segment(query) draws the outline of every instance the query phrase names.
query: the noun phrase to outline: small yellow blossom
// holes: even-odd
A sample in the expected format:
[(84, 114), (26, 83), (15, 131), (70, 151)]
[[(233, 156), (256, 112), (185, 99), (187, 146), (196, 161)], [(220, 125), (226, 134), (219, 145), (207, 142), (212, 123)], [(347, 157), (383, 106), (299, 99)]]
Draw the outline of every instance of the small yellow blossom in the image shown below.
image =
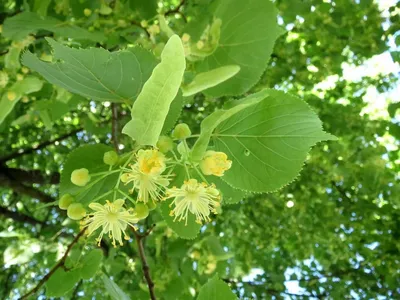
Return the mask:
[(225, 171), (231, 168), (232, 163), (224, 152), (218, 152), (210, 150), (205, 153), (205, 154), (200, 164), (201, 171), (206, 175), (212, 175), (219, 176), (219, 177), (223, 176)]
[(126, 232), (128, 225), (135, 229), (134, 224), (138, 222), (139, 220), (133, 210), (131, 209), (126, 210), (123, 206), (125, 202), (123, 199), (118, 199), (111, 203), (107, 199), (106, 204), (102, 205), (98, 203), (90, 203), (88, 207), (95, 211), (89, 214), (81, 223), (82, 227), (88, 227), (88, 236), (89, 236), (98, 229), (102, 228), (97, 240), (99, 247), (104, 234), (108, 234), (110, 239), (112, 238), (112, 243), (114, 247), (117, 247), (117, 241), (121, 246), (123, 245), (122, 236), (123, 233), (125, 241), (130, 239)]
[(180, 221), (185, 220), (185, 225), (187, 225), (188, 213), (194, 214), (196, 218), (196, 222), (200, 224), (204, 221), (209, 221), (211, 220), (209, 216), (211, 212), (216, 213), (216, 208), (220, 206), (220, 194), (214, 185), (209, 186), (204, 183), (200, 183), (195, 179), (191, 179), (187, 181), (179, 188), (174, 187), (167, 190), (167, 194), (166, 198), (174, 198), (170, 206), (175, 206), (171, 211), (170, 215), (175, 216), (174, 221), (176, 220)]
[(125, 169), (125, 173), (121, 175), (121, 181), (127, 184), (133, 181), (133, 187), (130, 191), (132, 194), (134, 190), (138, 190), (138, 200), (147, 203), (150, 199), (154, 201), (161, 200), (162, 198), (162, 191), (169, 183), (169, 176), (160, 174), (166, 170), (166, 159), (164, 155), (157, 150), (140, 150), (137, 155), (137, 163), (130, 165), (131, 169)]
[(150, 34), (154, 36), (155, 35), (159, 34), (160, 32), (160, 27), (158, 25), (154, 24), (150, 26), (149, 25), (148, 31)]
[(181, 38), (184, 43), (189, 41), (190, 39), (190, 35), (186, 33), (184, 33)]

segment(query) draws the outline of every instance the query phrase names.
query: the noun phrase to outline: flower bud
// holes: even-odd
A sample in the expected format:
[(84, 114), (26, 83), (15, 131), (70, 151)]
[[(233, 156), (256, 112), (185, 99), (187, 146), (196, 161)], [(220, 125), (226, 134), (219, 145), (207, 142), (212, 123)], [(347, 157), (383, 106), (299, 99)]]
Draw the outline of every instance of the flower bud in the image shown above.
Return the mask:
[(92, 14), (92, 13), (91, 9), (87, 8), (85, 8), (84, 11), (83, 10), (85, 16), (88, 17)]
[(60, 199), (58, 204), (60, 209), (65, 210), (67, 210), (70, 205), (70, 204), (74, 202), (74, 197), (69, 194), (64, 194)]
[(28, 68), (24, 66), (24, 67), (21, 68), (22, 73), (26, 74), (29, 73), (29, 68)]
[(200, 40), (200, 42), (199, 40), (196, 44), (196, 46), (200, 51), (203, 47), (204, 49), (204, 42)]
[(15, 92), (13, 91), (8, 91), (7, 94), (7, 98), (9, 101), (13, 101), (15, 100), (17, 96)]
[(129, 173), (125, 173), (121, 175), (120, 178), (121, 182), (126, 183), (129, 181), (130, 174)]
[(112, 166), (116, 164), (118, 164), (117, 163), (119, 159), (118, 154), (114, 151), (107, 151), (109, 152), (105, 152), (103, 158), (103, 162), (108, 165)]
[(190, 35), (186, 33), (184, 33), (181, 38), (182, 42), (188, 42), (190, 39)]
[(201, 162), (200, 163), (200, 168), (204, 175), (213, 175), (218, 176), (220, 177), (224, 175), (224, 172), (230, 168), (233, 162), (227, 159), (227, 155), (223, 152), (209, 151), (207, 151), (204, 156)]
[(164, 136), (160, 136), (159, 141), (158, 139), (157, 145), (158, 149), (163, 153), (166, 153), (172, 150), (173, 148), (173, 141), (170, 137)]
[(135, 207), (136, 216), (140, 219), (145, 219), (149, 214), (149, 209), (146, 204), (141, 203), (137, 203)]
[(17, 74), (16, 77), (17, 81), (22, 81), (24, 78), (25, 77), (21, 74)]
[(77, 169), (72, 172), (71, 175), (71, 182), (76, 185), (79, 186), (83, 187), (84, 186), (89, 182), (91, 177), (90, 178), (89, 171), (85, 168), (80, 168), (82, 169)]
[(189, 127), (186, 123), (181, 123), (177, 125), (176, 126), (173, 131), (172, 136), (177, 139), (184, 139), (190, 136), (191, 135), (191, 131)]
[(80, 220), (86, 215), (86, 211), (82, 205), (81, 203), (73, 203), (71, 204), (70, 204), (67, 210), (67, 214), (70, 219), (75, 220)]

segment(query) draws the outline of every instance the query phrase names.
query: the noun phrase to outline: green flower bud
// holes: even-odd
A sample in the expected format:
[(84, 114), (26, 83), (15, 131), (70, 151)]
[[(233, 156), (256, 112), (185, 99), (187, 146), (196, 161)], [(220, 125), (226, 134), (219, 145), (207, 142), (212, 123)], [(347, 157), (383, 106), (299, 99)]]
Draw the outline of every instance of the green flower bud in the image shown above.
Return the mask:
[(91, 9), (87, 8), (85, 8), (84, 11), (83, 10), (85, 16), (87, 17), (91, 15), (92, 13)]
[(67, 214), (70, 219), (75, 220), (80, 220), (86, 215), (86, 211), (82, 205), (81, 203), (73, 203), (71, 204), (70, 204), (67, 210)]
[(107, 151), (109, 152), (105, 152), (103, 158), (103, 162), (108, 165), (112, 166), (116, 164), (117, 163), (119, 159), (118, 154), (114, 151)]
[(17, 97), (16, 93), (13, 91), (8, 91), (7, 94), (7, 99), (10, 101), (14, 101)]
[(149, 210), (148, 206), (142, 203), (137, 203), (135, 207), (136, 216), (140, 219), (145, 219), (149, 214)]
[(84, 186), (89, 182), (91, 177), (90, 178), (89, 171), (85, 168), (80, 168), (82, 169), (77, 169), (72, 172), (71, 175), (71, 182), (76, 185), (79, 186), (83, 187)]
[(150, 211), (154, 210), (157, 206), (156, 202), (152, 201), (149, 201), (147, 204), (147, 206)]
[(70, 205), (70, 204), (74, 202), (74, 197), (69, 194), (64, 194), (60, 199), (58, 204), (60, 209), (65, 210), (67, 210)]
[(164, 136), (160, 136), (159, 141), (158, 139), (157, 145), (158, 149), (163, 153), (166, 153), (172, 150), (173, 148), (173, 141), (170, 137)]
[(173, 131), (172, 136), (177, 139), (184, 139), (190, 136), (191, 135), (191, 131), (189, 127), (186, 123), (181, 123), (177, 125), (176, 126)]

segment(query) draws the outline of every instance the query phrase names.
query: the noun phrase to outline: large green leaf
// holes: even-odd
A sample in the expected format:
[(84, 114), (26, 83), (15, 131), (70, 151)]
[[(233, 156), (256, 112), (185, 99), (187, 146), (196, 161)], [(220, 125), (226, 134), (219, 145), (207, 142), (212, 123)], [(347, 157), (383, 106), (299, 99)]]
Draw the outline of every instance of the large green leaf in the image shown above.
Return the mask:
[(80, 187), (73, 184), (70, 178), (72, 172), (76, 169), (84, 168), (88, 169), (90, 174), (107, 171), (109, 166), (103, 163), (103, 157), (105, 152), (112, 150), (112, 148), (108, 146), (100, 144), (94, 145), (85, 145), (76, 149), (70, 153), (64, 166), (61, 174), (60, 187), (60, 195), (69, 194), (73, 195), (76, 199), (76, 202), (80, 202), (84, 204), (87, 204), (100, 195), (114, 188), (118, 178), (118, 173), (112, 174), (98, 181), (97, 183), (93, 184), (101, 175), (97, 176), (91, 176), (90, 182), (84, 187)]
[(55, 272), (46, 283), (46, 295), (50, 297), (60, 297), (73, 288), (75, 285), (81, 278), (79, 273), (80, 271), (79, 269), (75, 269), (67, 272), (62, 269), (63, 268), (58, 268)]
[(144, 85), (142, 90), (132, 108), (132, 120), (127, 123), (123, 129), (123, 133), (128, 135), (137, 141), (140, 145), (155, 145), (161, 132), (172, 101), (173, 101), (177, 94), (181, 83), (186, 64), (183, 46), (180, 38), (174, 34), (168, 41), (161, 55), (161, 62), (155, 67), (151, 76)]
[(216, 275), (211, 279), (206, 283), (206, 284), (201, 287), (197, 300), (232, 300), (237, 299), (237, 298), (226, 283), (219, 279), (217, 275)]
[(211, 70), (207, 72), (197, 74), (193, 80), (186, 86), (182, 87), (183, 91), (183, 96), (187, 97), (195, 94), (202, 91), (215, 86), (231, 78), (235, 75), (240, 71), (240, 67), (236, 65), (228, 65), (230, 66), (225, 66)]
[(214, 130), (220, 123), (248, 107), (254, 105), (260, 101), (265, 97), (265, 93), (263, 90), (262, 92), (256, 93), (239, 101), (235, 101), (234, 103), (229, 109), (219, 110), (216, 111), (204, 119), (201, 124), (201, 132), (199, 137), (196, 141), (191, 153), (192, 159), (199, 162), (202, 158), (209, 144), (212, 133)]
[(266, 98), (255, 105), (245, 109), (221, 123), (216, 129), (213, 135), (213, 139), (216, 150), (225, 152), (232, 161), (232, 168), (225, 173), (223, 180), (235, 187), (245, 190), (256, 192), (269, 192), (274, 191), (289, 183), (299, 174), (310, 147), (320, 141), (335, 139), (332, 135), (323, 132), (321, 122), (316, 115), (305, 102), (298, 98), (280, 91), (272, 90), (265, 90)]
[(184, 220), (180, 221), (174, 221), (175, 216), (170, 216), (171, 209), (170, 204), (174, 200), (170, 199), (161, 203), (160, 207), (161, 209), (161, 214), (164, 219), (169, 227), (180, 237), (186, 239), (194, 239), (198, 234), (200, 230), (201, 226), (200, 224), (196, 223), (196, 217), (191, 213), (188, 214), (187, 226)]
[(242, 190), (233, 188), (233, 187), (221, 179), (221, 177), (212, 176), (211, 180), (207, 178), (210, 183), (214, 183), (215, 184), (217, 188), (222, 194), (222, 203), (223, 205), (228, 204), (234, 204), (239, 202), (244, 198), (246, 197), (246, 192)]
[(100, 266), (101, 262), (103, 258), (103, 251), (99, 249), (95, 249), (91, 251), (82, 259), (82, 266), (80, 272), (82, 279), (89, 279), (93, 277), (96, 273)]
[(267, 0), (247, 0), (245, 5), (238, 5), (237, 0), (221, 0), (215, 12), (215, 17), (222, 20), (221, 30), (218, 48), (209, 56), (196, 66), (199, 72), (211, 70), (222, 66), (235, 64), (240, 66), (240, 72), (232, 78), (212, 88), (208, 89), (205, 93), (212, 96), (217, 97), (225, 95), (239, 95), (245, 93), (257, 82), (267, 66), (275, 41), (284, 31), (278, 27), (277, 20), (277, 11), (273, 3)]
[(29, 94), (40, 90), (43, 84), (41, 80), (40, 81), (37, 77), (29, 76), (20, 81), (15, 82), (7, 91), (15, 93), (15, 98), (11, 101), (8, 99), (7, 92), (4, 93), (0, 101), (0, 124), (1, 124), (14, 107), (19, 101), (24, 94)]
[(179, 91), (175, 98), (172, 102), (169, 109), (167, 116), (163, 125), (162, 132), (163, 133), (167, 133), (172, 130), (172, 129), (177, 121), (182, 111), (182, 109), (185, 103), (183, 96), (181, 91)]
[(105, 38), (104, 34), (99, 32), (90, 32), (80, 27), (73, 25), (67, 23), (69, 22), (64, 22), (51, 17), (42, 17), (33, 12), (23, 12), (13, 17), (5, 19), (2, 34), (6, 37), (15, 40), (21, 40), (31, 33), (35, 33), (39, 30), (45, 30), (53, 32), (57, 35), (79, 40), (89, 40), (97, 42), (103, 41)]
[(104, 286), (112, 299), (115, 300), (129, 300), (130, 298), (117, 284), (105, 275), (103, 273), (102, 277), (102, 281), (103, 279)]
[(132, 103), (139, 93), (144, 83), (149, 77), (156, 63), (154, 56), (144, 49), (137, 47), (127, 50), (111, 53), (101, 48), (81, 49), (76, 49), (67, 47), (51, 39), (47, 39), (54, 51), (54, 60), (59, 60), (61, 61), (50, 63), (42, 61), (30, 52), (26, 52), (22, 58), (23, 64), (38, 72), (50, 82), (66, 89), (74, 93), (99, 101), (127, 102)]

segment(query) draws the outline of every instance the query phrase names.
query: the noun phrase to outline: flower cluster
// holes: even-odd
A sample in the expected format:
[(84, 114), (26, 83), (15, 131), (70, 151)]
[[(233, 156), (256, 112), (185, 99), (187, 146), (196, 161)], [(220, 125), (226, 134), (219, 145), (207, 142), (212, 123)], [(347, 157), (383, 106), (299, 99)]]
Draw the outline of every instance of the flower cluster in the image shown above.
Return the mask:
[[(211, 215), (217, 213), (221, 204), (222, 197), (221, 193), (213, 183), (209, 183), (205, 176), (211, 175), (221, 177), (230, 169), (232, 164), (225, 153), (212, 150), (206, 151), (201, 160), (192, 158), (192, 152), (186, 140), (191, 137), (191, 130), (187, 124), (178, 124), (172, 132), (171, 136), (161, 136), (157, 144), (157, 148), (141, 149), (131, 154), (128, 159), (121, 157), (114, 151), (105, 152), (103, 156), (103, 163), (109, 167), (108, 171), (93, 173), (85, 168), (72, 170), (70, 180), (77, 187), (75, 195), (65, 194), (59, 200), (59, 208), (67, 211), (67, 215), (74, 220), (80, 220), (82, 228), (87, 228), (87, 235), (91, 235), (96, 231), (101, 230), (96, 240), (99, 245), (105, 233), (108, 235), (114, 246), (123, 245), (123, 239), (129, 240), (126, 230), (130, 227), (135, 228), (135, 224), (148, 216), (150, 211), (156, 208), (158, 202), (169, 200), (170, 214), (174, 221), (181, 222), (187, 225), (191, 218), (200, 224), (211, 221)], [(88, 190), (102, 182), (108, 175), (119, 172), (119, 178), (114, 188), (92, 200), (88, 207), (92, 212), (87, 213), (86, 208), (78, 201)], [(98, 203), (114, 192), (113, 202), (107, 200), (105, 204)], [(134, 203), (134, 208), (125, 207), (125, 198)], [(120, 186), (120, 182), (128, 186), (129, 194)], [(123, 199), (116, 199), (116, 194), (122, 194)], [(173, 172), (181, 172), (180, 176), (174, 177)], [(178, 185), (171, 187), (171, 181)], [(183, 174), (186, 179), (181, 179)]]

